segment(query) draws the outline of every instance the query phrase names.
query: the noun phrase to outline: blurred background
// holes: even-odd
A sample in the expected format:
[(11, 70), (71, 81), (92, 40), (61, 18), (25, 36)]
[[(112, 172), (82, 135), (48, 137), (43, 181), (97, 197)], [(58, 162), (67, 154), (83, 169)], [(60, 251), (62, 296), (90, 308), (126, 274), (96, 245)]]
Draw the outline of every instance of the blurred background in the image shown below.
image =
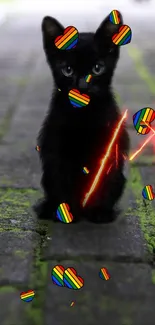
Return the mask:
[[(30, 122), (33, 127), (29, 126), (30, 131), (29, 136), (33, 144), (37, 131), (47, 108), (52, 85), (52, 81), (49, 69), (46, 64), (42, 47), (41, 22), (45, 15), (50, 15), (55, 17), (61, 21), (65, 26), (72, 25), (77, 27), (79, 31), (94, 31), (99, 25), (106, 15), (114, 9), (120, 10), (124, 18), (124, 23), (130, 26), (133, 34), (131, 44), (121, 47), (121, 56), (115, 76), (114, 81), (114, 88), (121, 107), (128, 106), (130, 110), (128, 119), (128, 123), (132, 125), (132, 114), (141, 108), (153, 104), (155, 99), (154, 80), (155, 65), (154, 46), (153, 40), (155, 35), (154, 21), (155, 11), (155, 5), (153, 0), (140, 1), (128, 0), (109, 1), (105, 3), (101, 0), (80, 0), (76, 1), (64, 0), (48, 0), (40, 1), (32, 0), (30, 1), (0, 0), (0, 22), (1, 26), (0, 33), (1, 38), (0, 61), (0, 96), (1, 100), (0, 113), (1, 119), (5, 116), (8, 106), (16, 100), (19, 102), (18, 92), (21, 94), (26, 91), (29, 104), (26, 113), (29, 119), (30, 110), (33, 116)], [(18, 141), (21, 142), (21, 135), (24, 136), (23, 127), (21, 131), (17, 128), (18, 137)], [(37, 111), (33, 110), (30, 100), (34, 104), (38, 105)], [(14, 110), (11, 110), (9, 114), (13, 115)], [(37, 119), (35, 115), (37, 112)]]

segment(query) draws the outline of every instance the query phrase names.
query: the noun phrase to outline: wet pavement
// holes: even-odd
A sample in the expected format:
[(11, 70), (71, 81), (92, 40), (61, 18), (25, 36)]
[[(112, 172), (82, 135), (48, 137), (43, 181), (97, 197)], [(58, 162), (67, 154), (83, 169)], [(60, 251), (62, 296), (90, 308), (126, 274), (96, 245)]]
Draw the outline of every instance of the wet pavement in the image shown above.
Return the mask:
[[(40, 181), (40, 168), (38, 155), (35, 150), (37, 134), (48, 106), (52, 85), (52, 79), (44, 58), (40, 28), (41, 16), (30, 17), (23, 15), (12, 15), (0, 28), (1, 47), (0, 52), (0, 248), (0, 325), (70, 325), (74, 324), (91, 325), (102, 323), (109, 325), (154, 325), (155, 319), (154, 299), (155, 295), (155, 275), (154, 264), (155, 242), (155, 218), (154, 201), (145, 206), (141, 194), (144, 185), (151, 184), (155, 187), (154, 149), (152, 144), (148, 144), (146, 149), (132, 162), (130, 170), (128, 207), (126, 206), (124, 217), (120, 223), (101, 226), (83, 223), (68, 226), (57, 224), (38, 222), (30, 207), (36, 199), (41, 196)], [(132, 116), (135, 112), (144, 107), (154, 107), (155, 99), (155, 47), (153, 43), (155, 32), (152, 28), (152, 22), (148, 20), (146, 25), (142, 24), (140, 19), (130, 16), (126, 16), (126, 23), (131, 26), (133, 33), (132, 44), (121, 48), (121, 57), (114, 80), (114, 86), (122, 112), (127, 106), (129, 110), (128, 125), (131, 141), (131, 154), (142, 141), (135, 131), (132, 126)], [(85, 280), (84, 287), (78, 291), (54, 286), (51, 279), (51, 270), (57, 263), (66, 267), (74, 267), (80, 276)], [(87, 30), (96, 28), (102, 19), (100, 14), (97, 19), (86, 22), (77, 19), (78, 25)], [(35, 289), (35, 298), (30, 304), (20, 300), (20, 293)], [(104, 281), (99, 278), (98, 274), (101, 267), (107, 267), (112, 278), (108, 281)], [(69, 17), (64, 17), (66, 25), (70, 23)], [(74, 300), (75, 306), (70, 306)]]

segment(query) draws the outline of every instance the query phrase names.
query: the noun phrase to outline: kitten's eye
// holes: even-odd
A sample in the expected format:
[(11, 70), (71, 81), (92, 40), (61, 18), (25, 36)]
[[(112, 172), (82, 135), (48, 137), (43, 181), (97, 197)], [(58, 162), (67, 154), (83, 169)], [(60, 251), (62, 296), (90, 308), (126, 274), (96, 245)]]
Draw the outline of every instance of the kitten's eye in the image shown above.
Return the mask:
[(105, 70), (104, 66), (100, 64), (96, 64), (93, 68), (92, 70), (93, 74), (97, 75), (101, 75), (104, 71)]
[(70, 66), (66, 66), (66, 67), (62, 69), (62, 73), (67, 77), (68, 77), (72, 76), (74, 71), (73, 70)]

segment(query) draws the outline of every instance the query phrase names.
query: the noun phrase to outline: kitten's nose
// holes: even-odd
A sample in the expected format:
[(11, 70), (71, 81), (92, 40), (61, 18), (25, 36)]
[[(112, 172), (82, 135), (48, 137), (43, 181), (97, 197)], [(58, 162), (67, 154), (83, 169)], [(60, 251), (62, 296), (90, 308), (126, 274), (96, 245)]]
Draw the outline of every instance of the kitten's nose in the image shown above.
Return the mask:
[(86, 82), (84, 77), (82, 78), (80, 78), (78, 83), (79, 89), (84, 90), (86, 90), (88, 87), (88, 83)]

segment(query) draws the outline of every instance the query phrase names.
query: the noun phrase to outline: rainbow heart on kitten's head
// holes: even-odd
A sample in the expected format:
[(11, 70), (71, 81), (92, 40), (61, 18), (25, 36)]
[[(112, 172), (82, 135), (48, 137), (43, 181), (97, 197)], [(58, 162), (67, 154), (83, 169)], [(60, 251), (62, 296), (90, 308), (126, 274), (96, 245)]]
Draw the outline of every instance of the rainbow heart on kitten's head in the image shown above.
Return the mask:
[(78, 30), (73, 26), (68, 26), (64, 31), (63, 35), (58, 36), (55, 40), (55, 45), (58, 49), (63, 50), (69, 50), (76, 47), (76, 46), (78, 42)]
[(131, 28), (127, 25), (122, 25), (119, 29), (118, 33), (116, 33), (112, 36), (112, 40), (115, 45), (120, 46), (125, 45), (130, 43), (132, 38), (132, 33)]

